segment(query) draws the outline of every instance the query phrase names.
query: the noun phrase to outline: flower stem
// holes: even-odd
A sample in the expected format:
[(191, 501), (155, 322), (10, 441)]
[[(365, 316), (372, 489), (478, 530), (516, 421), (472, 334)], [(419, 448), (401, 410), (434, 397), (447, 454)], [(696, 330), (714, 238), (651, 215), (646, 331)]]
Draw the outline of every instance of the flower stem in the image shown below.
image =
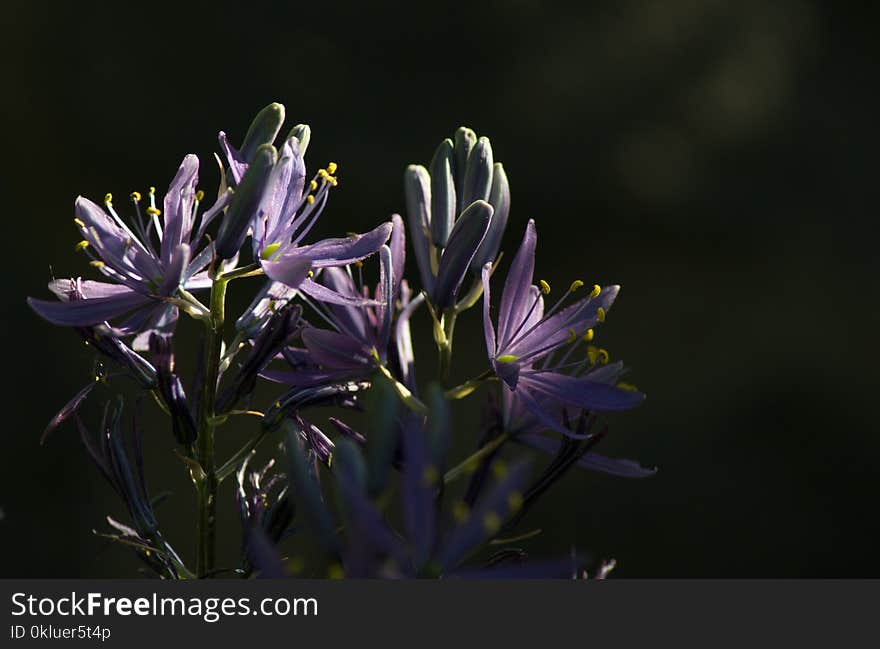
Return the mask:
[(444, 476), (444, 484), (448, 484), (469, 471), (476, 467), (478, 462), (493, 452), (509, 439), (507, 433), (503, 433), (488, 442), (483, 446), (447, 472)]
[(205, 379), (199, 408), (198, 459), (205, 476), (197, 483), (198, 503), (197, 575), (201, 578), (213, 572), (215, 563), (215, 536), (217, 481), (214, 455), (215, 403), (217, 385), (219, 380), (220, 359), (222, 350), (227, 279), (215, 279), (212, 285), (210, 304), (211, 317), (207, 324), (207, 334), (205, 340)]
[(488, 370), (482, 374), (446, 391), (444, 395), (447, 400), (455, 400), (467, 397), (483, 383), (488, 380), (495, 378), (492, 370)]
[(442, 340), (438, 341), (439, 359), (439, 375), (441, 383), (445, 384), (449, 377), (452, 362), (453, 340), (457, 314), (453, 308), (444, 312), (441, 322), (443, 336)]

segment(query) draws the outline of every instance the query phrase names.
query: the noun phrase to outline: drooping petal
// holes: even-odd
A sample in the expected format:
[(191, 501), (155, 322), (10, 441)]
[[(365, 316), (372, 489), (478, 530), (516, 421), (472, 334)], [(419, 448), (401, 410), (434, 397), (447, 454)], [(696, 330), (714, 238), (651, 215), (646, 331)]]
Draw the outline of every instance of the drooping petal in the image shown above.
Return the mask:
[(455, 301), (462, 282), (467, 273), (472, 259), (484, 238), (491, 222), (493, 210), (489, 204), (483, 201), (475, 201), (464, 211), (456, 223), (449, 238), (448, 244), (444, 251), (439, 264), (436, 280), (431, 294), (433, 303), (440, 308), (452, 306)]
[(314, 244), (296, 248), (298, 254), (311, 260), (314, 268), (321, 268), (331, 266), (344, 266), (364, 259), (376, 253), (389, 239), (392, 229), (392, 222), (387, 222), (366, 233), (343, 238), (326, 239)]
[(298, 249), (294, 249), (274, 260), (261, 260), (260, 263), (265, 273), (270, 279), (295, 289), (299, 287), (307, 277), (312, 267), (311, 260), (300, 255)]
[(311, 355), (316, 362), (328, 368), (334, 369), (357, 368), (370, 365), (372, 361), (365, 351), (362, 342), (349, 336), (331, 331), (310, 327), (302, 331), (302, 339)]
[(40, 444), (43, 444), (50, 434), (59, 426), (70, 417), (75, 414), (91, 392), (97, 385), (99, 381), (92, 381), (82, 389), (66, 404), (61, 409), (51, 420), (40, 437)]
[(348, 295), (338, 293), (327, 287), (311, 279), (307, 278), (298, 287), (300, 292), (321, 302), (332, 304), (344, 305), (357, 307), (370, 306), (382, 306), (382, 303), (376, 300), (362, 297), (355, 297)]
[(522, 243), (508, 271), (500, 304), (498, 319), (498, 349), (505, 349), (510, 341), (511, 335), (522, 321), (529, 309), (531, 289), (534, 271), (534, 262), (537, 237), (534, 220), (529, 220)]
[(89, 299), (81, 299), (65, 302), (44, 300), (33, 298), (28, 298), (27, 302), (36, 313), (49, 322), (61, 326), (86, 326), (95, 325), (122, 315), (150, 303), (152, 299), (145, 295), (129, 290), (128, 292), (106, 297)]
[(628, 410), (641, 404), (645, 398), (644, 394), (635, 390), (628, 390), (583, 378), (579, 378), (554, 372), (542, 372), (522, 371), (519, 380), (519, 388), (544, 394), (562, 403), (600, 412)]

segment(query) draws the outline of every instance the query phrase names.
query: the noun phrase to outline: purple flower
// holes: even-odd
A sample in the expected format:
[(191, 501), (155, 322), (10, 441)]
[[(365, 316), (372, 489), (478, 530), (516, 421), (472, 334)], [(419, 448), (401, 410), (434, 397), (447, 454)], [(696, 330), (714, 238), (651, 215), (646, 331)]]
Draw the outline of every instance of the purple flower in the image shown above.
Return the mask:
[[(384, 223), (366, 234), (353, 234), (347, 237), (327, 239), (310, 245), (301, 245), (319, 218), (327, 202), (330, 189), (338, 184), (336, 163), (331, 162), (307, 182), (304, 155), (309, 139), (309, 128), (298, 124), (286, 138), (278, 152), (271, 144), (280, 128), (284, 113), (283, 106), (273, 103), (257, 116), (239, 152), (232, 146), (224, 132), (219, 135), (220, 144), (225, 154), (232, 179), (238, 187), (236, 194), (241, 196), (242, 214), (228, 214), (226, 222), (235, 234), (229, 236), (229, 251), (223, 250), (223, 231), (219, 236), (218, 250), (221, 255), (230, 254), (240, 246), (249, 225), (252, 236), (253, 255), (270, 279), (301, 291), (318, 300), (343, 304), (362, 303), (364, 298), (343, 296), (310, 279), (310, 275), (319, 269), (345, 266), (362, 260), (376, 253), (389, 238), (392, 227), (391, 223)], [(264, 142), (248, 153), (256, 141), (254, 133), (260, 133)]]
[(600, 412), (624, 410), (637, 406), (643, 401), (644, 395), (637, 391), (616, 386), (606, 379), (613, 372), (606, 365), (592, 364), (593, 355), (584, 360), (569, 361), (572, 353), (584, 338), (592, 340), (592, 328), (603, 321), (619, 290), (619, 286), (595, 287), (588, 296), (566, 306), (569, 297), (582, 286), (582, 282), (574, 282), (566, 294), (545, 314), (543, 295), (549, 293), (549, 286), (543, 281), (540, 287), (533, 285), (534, 259), (537, 237), (534, 222), (529, 220), (523, 241), (510, 267), (501, 299), (496, 330), (490, 315), (490, 264), (484, 265), (482, 275), (484, 295), (484, 332), (489, 359), (496, 374), (510, 391), (514, 392), (524, 407), (543, 425), (567, 435), (573, 434), (562, 422), (560, 413), (566, 406)]
[(383, 245), (379, 252), (380, 268), (380, 279), (373, 292), (374, 300), (367, 300), (371, 292), (362, 282), (360, 266), (354, 274), (351, 268), (325, 268), (314, 282), (344, 299), (325, 302), (310, 303), (321, 318), (330, 328), (308, 327), (300, 334), (305, 348), (290, 348), (283, 352), (295, 371), (280, 371), (270, 370), (263, 373), (266, 378), (290, 384), (304, 384), (353, 378), (371, 373), (378, 363), (385, 364), (388, 359), (391, 340), (391, 327), (396, 299), (401, 294), (402, 272), (405, 256), (405, 237), (402, 219), (396, 213), (392, 218), (392, 229), (389, 246)]
[[(92, 265), (110, 281), (76, 280), (54, 280), (48, 287), (61, 301), (48, 301), (28, 297), (28, 303), (35, 312), (53, 324), (76, 327), (102, 326), (109, 321), (128, 315), (120, 324), (106, 327), (105, 333), (118, 336), (140, 333), (132, 346), (139, 350), (146, 349), (150, 331), (166, 333), (173, 331), (178, 317), (178, 306), (173, 303), (180, 287), (189, 290), (210, 287), (210, 280), (204, 270), (213, 257), (210, 245), (193, 257), (192, 248), (200, 237), (191, 237), (198, 207), (204, 195), (195, 189), (198, 179), (198, 159), (191, 154), (185, 157), (164, 198), (163, 210), (156, 207), (155, 190), (151, 188), (148, 207), (141, 213), (141, 195), (134, 191), (131, 196), (136, 216), (127, 223), (115, 210), (110, 193), (104, 198), (105, 209), (83, 197), (76, 198), (74, 220), (83, 238), (76, 247), (90, 256)], [(203, 222), (208, 221), (226, 205), (224, 197), (202, 216)]]

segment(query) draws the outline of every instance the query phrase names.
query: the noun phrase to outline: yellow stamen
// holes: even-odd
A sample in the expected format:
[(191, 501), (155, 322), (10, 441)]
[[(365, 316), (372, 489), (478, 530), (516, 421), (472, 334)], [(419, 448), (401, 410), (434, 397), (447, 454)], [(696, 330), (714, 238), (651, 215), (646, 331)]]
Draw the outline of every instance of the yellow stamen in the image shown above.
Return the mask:
[(495, 359), (498, 362), (504, 364), (511, 363), (517, 361), (519, 357), (514, 355), (503, 355)]
[(603, 348), (599, 348), (597, 351), (599, 363), (604, 365), (608, 363), (610, 359), (609, 354), (607, 350)]
[(592, 341), (594, 337), (594, 333), (593, 329), (589, 329), (584, 333), (583, 338), (583, 340), (587, 342), (588, 342)]
[(107, 193), (104, 198), (104, 202), (108, 205), (112, 203), (112, 199), (113, 197), (111, 193)]
[(274, 243), (265, 247), (260, 256), (262, 259), (266, 260), (270, 259), (273, 254), (280, 248), (281, 243)]
[(329, 174), (328, 174), (327, 170), (323, 169), (319, 169), (317, 173), (318, 176), (323, 179), (326, 179)]
[(496, 479), (502, 479), (506, 475), (508, 471), (507, 464), (502, 460), (496, 460), (492, 465), (492, 472)]
[(601, 323), (605, 322), (606, 317), (606, 313), (603, 307), (598, 307), (597, 309), (596, 316), (599, 323)]
[(76, 244), (74, 248), (76, 252), (80, 252), (84, 250), (89, 246), (89, 242), (87, 240), (83, 240)]
[(131, 192), (130, 196), (135, 202), (139, 202), (142, 198), (141, 194), (136, 191), (132, 191), (134, 192)]
[(80, 219), (78, 218), (74, 218), (73, 220), (75, 224), (82, 228), (86, 227), (85, 226), (85, 223)]
[(161, 210), (157, 208), (151, 206), (147, 208), (146, 207), (146, 212), (151, 215), (155, 215), (156, 216), (161, 215)]
[(587, 356), (591, 365), (595, 365), (598, 359), (598, 349), (593, 346), (587, 346)]
[(573, 328), (569, 328), (568, 331), (569, 334), (568, 339), (568, 343), (572, 343), (577, 339), (577, 335)]
[(574, 293), (584, 285), (584, 282), (580, 280), (574, 280), (571, 284), (569, 290), (569, 292)]
[(195, 194), (195, 200), (201, 202), (204, 198), (205, 195), (203, 190), (198, 190)]
[(312, 278), (314, 275), (314, 271), (311, 271), (311, 269), (308, 273), (308, 278)]
[(497, 533), (501, 526), (502, 521), (499, 515), (494, 512), (488, 512), (483, 518), (483, 525), (486, 532), (491, 535)]
[(594, 286), (590, 295), (590, 298), (596, 298), (601, 292), (601, 287), (598, 285), (594, 285)]
[(551, 292), (551, 288), (549, 284), (549, 283), (542, 279), (543, 280), (539, 280), (539, 284), (541, 292), (545, 295), (547, 295)]
[(94, 261), (90, 261), (90, 265), (96, 268), (102, 268), (106, 265), (103, 261), (97, 260), (92, 260)]
[(315, 198), (314, 195), (309, 194), (307, 197), (307, 203), (311, 205), (312, 204), (315, 202)]
[(337, 168), (337, 163), (333, 162), (329, 162), (327, 166), (327, 170), (330, 174), (334, 174), (336, 172)]
[(338, 186), (338, 181), (336, 177), (332, 176), (327, 176), (325, 179), (330, 185), (334, 187)]
[(156, 193), (156, 189), (154, 186), (150, 186), (149, 188), (149, 192), (150, 194), (154, 194)]
[(311, 180), (310, 183), (310, 190), (313, 191), (317, 190), (318, 186), (318, 184), (315, 180)]
[(617, 383), (618, 388), (629, 391), (637, 391), (638, 388), (634, 385), (629, 383), (621, 382)]

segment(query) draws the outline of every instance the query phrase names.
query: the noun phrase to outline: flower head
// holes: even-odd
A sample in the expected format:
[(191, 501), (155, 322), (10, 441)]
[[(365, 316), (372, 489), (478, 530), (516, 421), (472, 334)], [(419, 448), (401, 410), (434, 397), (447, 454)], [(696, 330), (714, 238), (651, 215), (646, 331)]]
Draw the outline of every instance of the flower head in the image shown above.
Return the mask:
[(484, 296), (484, 332), (489, 359), (495, 372), (509, 390), (514, 391), (524, 407), (546, 426), (566, 434), (571, 433), (561, 420), (560, 412), (566, 406), (596, 411), (612, 411), (630, 409), (644, 400), (643, 393), (614, 385), (608, 378), (615, 371), (613, 367), (591, 362), (600, 358), (589, 354), (586, 360), (569, 361), (574, 350), (585, 339), (592, 340), (594, 326), (603, 321), (619, 290), (618, 286), (596, 287), (585, 297), (566, 305), (572, 295), (582, 288), (583, 282), (576, 281), (556, 304), (545, 313), (544, 296), (551, 291), (547, 283), (533, 284), (534, 260), (537, 237), (534, 222), (530, 221), (527, 226), (525, 236), (508, 272), (499, 309), (497, 331), (490, 316), (490, 264), (485, 265), (482, 272)]
[[(48, 287), (61, 301), (51, 301), (29, 298), (27, 303), (44, 319), (61, 326), (92, 327), (128, 315), (121, 323), (104, 326), (105, 333), (120, 336), (140, 333), (133, 345), (135, 349), (146, 349), (150, 331), (173, 332), (179, 310), (173, 299), (181, 288), (188, 290), (209, 287), (210, 280), (204, 270), (212, 258), (211, 246), (206, 246), (198, 255), (191, 254), (201, 237), (192, 235), (198, 208), (204, 197), (203, 191), (195, 191), (198, 179), (198, 158), (190, 154), (185, 157), (164, 198), (163, 209), (157, 207), (155, 188), (150, 188), (148, 206), (141, 210), (142, 195), (136, 191), (130, 195), (135, 217), (126, 222), (115, 209), (111, 193), (105, 197), (104, 208), (83, 197), (76, 198), (74, 221), (83, 239), (76, 247), (90, 257), (91, 263), (108, 281), (80, 280), (54, 280)], [(209, 220), (225, 206), (226, 200), (222, 198), (202, 216), (203, 223)]]

